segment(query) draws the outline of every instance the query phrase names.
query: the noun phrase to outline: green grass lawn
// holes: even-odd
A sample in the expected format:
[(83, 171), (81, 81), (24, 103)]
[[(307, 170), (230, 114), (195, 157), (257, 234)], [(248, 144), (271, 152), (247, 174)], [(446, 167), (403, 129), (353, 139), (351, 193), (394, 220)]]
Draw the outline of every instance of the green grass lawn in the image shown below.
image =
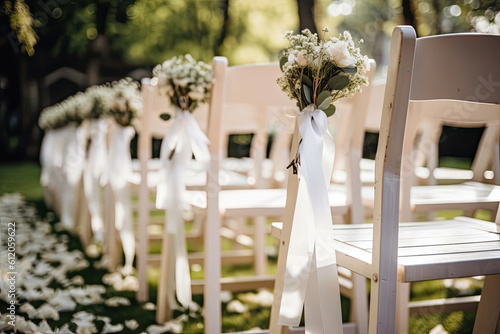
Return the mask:
[[(0, 195), (8, 193), (19, 193), (24, 196), (26, 200), (37, 208), (40, 217), (44, 217), (47, 211), (43, 201), (43, 192), (39, 183), (40, 171), (39, 165), (35, 163), (0, 164)], [(474, 320), (475, 312), (454, 312), (450, 314), (432, 314), (415, 316), (410, 319), (409, 333), (416, 334), (427, 333), (438, 324), (442, 324), (448, 333), (471, 333)], [(439, 298), (472, 294), (479, 292), (482, 287), (473, 281), (460, 281), (458, 285), (449, 281), (441, 281), (420, 282), (412, 285), (411, 300), (417, 300), (431, 298)], [(123, 296), (131, 300), (132, 306), (109, 310), (104, 306), (79, 306), (79, 310), (86, 310), (90, 308), (99, 314), (112, 315), (114, 322), (122, 322), (126, 319), (134, 318), (140, 320), (140, 327), (133, 333), (138, 333), (154, 322), (154, 311), (144, 309), (143, 305), (137, 302), (133, 292), (115, 291), (109, 288), (107, 294)], [(228, 312), (224, 303), (223, 306), (223, 328), (224, 332), (247, 330), (254, 327), (268, 328), (270, 309), (248, 302), (249, 310), (241, 314)], [(75, 273), (82, 276), (87, 284), (98, 283), (105, 272), (96, 270), (91, 267)], [(249, 266), (224, 266), (222, 272), (224, 276), (239, 276), (253, 273), (253, 268)], [(150, 286), (150, 301), (155, 303), (159, 269), (151, 268), (148, 273)], [(187, 333), (203, 333), (202, 321), (201, 317), (190, 318), (184, 330)], [(77, 237), (70, 236), (70, 246), (76, 249), (83, 249)], [(440, 212), (439, 217), (448, 218), (461, 214), (457, 211)], [(274, 274), (276, 265), (276, 258), (270, 258), (268, 272)], [(345, 310), (344, 319), (348, 318), (349, 301), (343, 298), (343, 304)], [(194, 300), (202, 305), (204, 296), (194, 296)], [(238, 294), (234, 297), (245, 301), (245, 294)], [(203, 276), (203, 271), (193, 272), (193, 276)], [(150, 251), (159, 252), (159, 246), (152, 246)], [(481, 212), (481, 218), (488, 219), (488, 213)], [(60, 322), (70, 320), (63, 317)], [(88, 259), (92, 263), (95, 259)], [(125, 329), (122, 333), (128, 333)]]

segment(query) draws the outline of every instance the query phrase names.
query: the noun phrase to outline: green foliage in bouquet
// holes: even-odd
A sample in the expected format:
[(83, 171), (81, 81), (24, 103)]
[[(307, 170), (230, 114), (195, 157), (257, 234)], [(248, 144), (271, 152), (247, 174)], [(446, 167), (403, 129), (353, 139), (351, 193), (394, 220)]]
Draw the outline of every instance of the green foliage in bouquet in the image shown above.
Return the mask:
[[(297, 105), (301, 111), (311, 104), (322, 110), (329, 116), (334, 115), (335, 107), (332, 103), (343, 97), (349, 97), (360, 91), (363, 85), (367, 85), (368, 81), (365, 74), (369, 67), (368, 57), (361, 54), (359, 48), (354, 42), (350, 34), (347, 30), (337, 38), (319, 39), (317, 34), (313, 34), (306, 28), (300, 35), (295, 35), (290, 31), (285, 34), (285, 38), (289, 40), (289, 46), (280, 52), (280, 64), (283, 74), (277, 81), (281, 88), (292, 99), (297, 101)], [(328, 28), (324, 28), (322, 32), (326, 35)]]
[[(201, 61), (195, 61), (191, 55), (188, 54), (180, 57), (175, 57), (156, 66), (153, 71), (154, 76), (153, 80), (157, 82), (158, 88), (160, 93), (169, 97), (172, 104), (183, 110), (187, 110), (193, 112), (199, 104), (208, 102), (211, 90), (214, 80), (212, 66)], [(168, 119), (167, 115), (162, 115), (162, 119)]]

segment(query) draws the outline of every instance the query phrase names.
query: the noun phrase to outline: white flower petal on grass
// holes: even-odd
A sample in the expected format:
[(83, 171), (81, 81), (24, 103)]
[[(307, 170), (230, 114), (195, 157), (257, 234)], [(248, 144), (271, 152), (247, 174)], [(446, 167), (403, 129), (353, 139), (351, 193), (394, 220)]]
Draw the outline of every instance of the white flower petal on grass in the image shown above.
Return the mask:
[(18, 296), (25, 299), (29, 301), (45, 299), (43, 293), (40, 291), (32, 289), (29, 289), (25, 290), (19, 290), (18, 292)]
[(156, 310), (156, 305), (150, 302), (148, 302), (143, 305), (143, 309), (148, 310)]
[(127, 299), (123, 297), (116, 296), (110, 298), (105, 301), (105, 305), (109, 307), (117, 307), (121, 305), (128, 306), (130, 305), (130, 301)]
[(439, 324), (433, 328), (429, 333), (430, 334), (448, 334), (448, 333), (445, 329), (442, 324)]
[(81, 311), (74, 314), (73, 313), (73, 318), (71, 321), (76, 323), (75, 320), (81, 321), (92, 322), (94, 321), (95, 317), (93, 314), (83, 311)]
[[(30, 333), (35, 332), (38, 330), (38, 326), (32, 322), (31, 321), (27, 321), (24, 317), (17, 315), (16, 314), (15, 321), (15, 329), (20, 332), (23, 333)], [(0, 329), (2, 327), (1, 323), (0, 325)]]
[(36, 312), (36, 318), (43, 319), (48, 319), (59, 320), (59, 312), (51, 305), (47, 303), (44, 303)]
[(51, 329), (46, 320), (42, 320), (39, 325), (38, 327), (38, 331), (42, 333), (53, 333), (55, 332)]
[(102, 278), (102, 282), (107, 285), (113, 286), (118, 283), (120, 283), (122, 282), (122, 278), (121, 274), (117, 272), (113, 272), (113, 273), (104, 274)]
[(235, 299), (229, 302), (226, 309), (227, 309), (228, 312), (237, 313), (244, 313), (248, 311), (248, 306)]
[(47, 263), (43, 261), (39, 261), (33, 271), (34, 274), (38, 276), (43, 276), (45, 275), (53, 269), (53, 267)]
[(62, 334), (75, 334), (69, 330), (69, 326), (70, 325), (66, 324), (64, 326), (59, 329), (56, 329), (55, 333)]
[(134, 276), (129, 276), (131, 275), (127, 276), (123, 279), (122, 290), (125, 291), (138, 291), (139, 285), (138, 279)]
[(139, 324), (135, 319), (128, 319), (130, 320), (125, 320), (125, 322), (124, 322), (126, 327), (132, 330), (134, 330), (138, 328)]
[(160, 334), (168, 332), (177, 333), (182, 333), (182, 324), (174, 322), (175, 321), (169, 321), (171, 322), (167, 322), (161, 326), (159, 325), (151, 325), (147, 327), (147, 333), (152, 334)]
[(78, 325), (76, 332), (78, 334), (91, 334), (98, 333), (97, 329), (93, 323), (82, 323)]
[(70, 284), (75, 285), (84, 285), (85, 282), (82, 276), (78, 275), (74, 276), (74, 277), (70, 279)]
[(219, 295), (222, 303), (226, 303), (230, 302), (233, 298), (233, 294), (229, 291), (221, 291)]
[(47, 301), (52, 305), (53, 305), (56, 310), (61, 311), (73, 311), (76, 309), (77, 303), (71, 298), (70, 293), (68, 290), (57, 290), (56, 294), (51, 298)]
[(115, 333), (120, 332), (123, 330), (124, 326), (121, 324), (119, 324), (113, 325), (108, 322), (106, 322), (101, 332), (102, 333)]
[(36, 315), (37, 311), (35, 307), (28, 302), (25, 303), (19, 307), (19, 311), (28, 315), (30, 319), (33, 319)]

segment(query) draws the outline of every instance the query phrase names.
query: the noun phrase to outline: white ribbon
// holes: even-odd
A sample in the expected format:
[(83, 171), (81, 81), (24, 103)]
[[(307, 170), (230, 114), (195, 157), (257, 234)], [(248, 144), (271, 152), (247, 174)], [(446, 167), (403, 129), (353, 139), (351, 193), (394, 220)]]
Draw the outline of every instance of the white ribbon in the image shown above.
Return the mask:
[(112, 189), (115, 202), (115, 228), (119, 231), (125, 257), (124, 273), (132, 273), (133, 261), (135, 254), (135, 239), (132, 227), (131, 197), (128, 180), (132, 171), (132, 161), (130, 153), (130, 142), (136, 132), (132, 126), (125, 127), (117, 125), (113, 129), (110, 141), (108, 159), (108, 179)]
[(99, 242), (103, 242), (103, 224), (101, 194), (101, 187), (107, 183), (107, 144), (106, 140), (108, 125), (108, 120), (102, 119), (90, 120), (89, 128), (90, 142), (86, 167), (83, 173), (84, 187), (85, 194), (91, 218), (91, 224), (94, 237)]
[(83, 169), (86, 157), (86, 149), (87, 135), (85, 126), (67, 125), (63, 130), (60, 140), (64, 140), (64, 146), (62, 158), (62, 172), (64, 177), (62, 186), (63, 190), (61, 200), (61, 222), (68, 230), (73, 230), (75, 226), (76, 202), (78, 198)]
[(327, 333), (342, 333), (342, 322), (340, 300), (340, 293), (333, 237), (332, 220), (328, 196), (328, 186), (332, 172), (334, 157), (334, 142), (328, 130), (327, 118), (324, 112), (310, 105), (301, 112), (298, 116), (299, 131), (302, 138), (299, 148), (300, 162), (300, 177), (297, 198), (287, 259), (284, 285), (278, 325), (298, 326), (301, 318), (303, 307), (305, 303), (305, 317), (306, 333), (322, 334)]
[[(185, 173), (189, 167), (192, 156), (201, 163), (206, 171), (210, 158), (208, 147), (208, 139), (190, 112), (186, 110), (179, 110), (175, 112), (173, 122), (163, 139), (160, 155), (161, 165), (159, 183), (157, 189), (156, 208), (166, 210), (165, 221), (165, 233), (164, 238), (169, 238), (169, 250), (162, 250), (162, 264), (168, 261), (168, 275), (166, 284), (171, 310), (175, 307), (174, 293), (176, 292), (177, 298), (181, 305), (187, 308), (192, 299), (191, 294), (191, 284), (184, 229), (183, 210), (189, 208), (186, 195)], [(164, 280), (165, 276), (159, 279)]]
[(55, 130), (46, 130), (45, 134), (42, 141), (40, 151), (40, 157), (41, 171), (40, 182), (43, 188), (44, 192), (44, 197), (45, 203), (48, 208), (54, 208), (55, 202), (54, 204), (55, 199), (52, 192), (53, 183), (56, 180), (52, 180), (54, 166), (55, 164), (55, 149), (57, 136), (58, 132)]

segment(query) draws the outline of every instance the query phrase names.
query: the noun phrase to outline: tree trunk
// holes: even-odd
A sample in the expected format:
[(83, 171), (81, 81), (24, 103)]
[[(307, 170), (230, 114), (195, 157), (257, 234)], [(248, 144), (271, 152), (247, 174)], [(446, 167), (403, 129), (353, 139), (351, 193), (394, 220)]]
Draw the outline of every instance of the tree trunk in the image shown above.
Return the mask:
[(220, 54), (220, 48), (222, 45), (227, 34), (228, 27), (229, 23), (229, 0), (224, 0), (221, 5), (223, 13), (223, 24), (221, 30), (220, 35), (217, 41), (214, 46), (214, 56), (219, 56)]
[(305, 29), (309, 29), (313, 33), (317, 33), (317, 30), (314, 17), (314, 12), (315, 0), (297, 0), (298, 7), (299, 21), (299, 27), (301, 31)]
[(403, 13), (404, 19), (404, 24), (406, 25), (410, 25), (415, 28), (416, 33), (418, 38), (418, 31), (417, 27), (414, 13), (411, 0), (402, 0)]

